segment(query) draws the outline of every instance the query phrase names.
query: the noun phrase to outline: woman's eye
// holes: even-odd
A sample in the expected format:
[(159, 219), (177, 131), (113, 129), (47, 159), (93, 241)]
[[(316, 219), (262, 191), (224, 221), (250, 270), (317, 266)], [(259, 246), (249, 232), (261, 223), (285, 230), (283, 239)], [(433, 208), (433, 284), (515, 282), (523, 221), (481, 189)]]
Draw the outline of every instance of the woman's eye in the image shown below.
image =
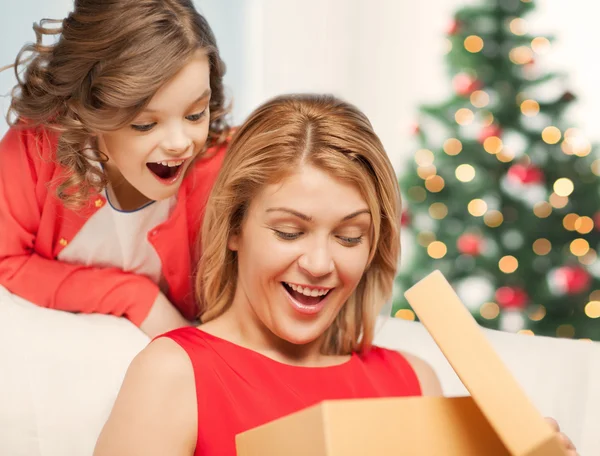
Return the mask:
[(276, 236), (284, 240), (294, 240), (298, 238), (302, 233), (300, 232), (291, 233), (287, 232), (283, 232), (278, 230), (273, 230)]
[(144, 132), (151, 130), (156, 124), (156, 122), (152, 122), (154, 123), (144, 124), (133, 124), (132, 123), (131, 128), (137, 131)]
[(202, 111), (202, 112), (187, 116), (186, 119), (193, 122), (196, 122), (200, 120), (205, 116), (206, 110), (206, 109)]
[(363, 240), (363, 236), (355, 237), (338, 236), (338, 240), (339, 239), (345, 244), (349, 246), (353, 246), (361, 244)]

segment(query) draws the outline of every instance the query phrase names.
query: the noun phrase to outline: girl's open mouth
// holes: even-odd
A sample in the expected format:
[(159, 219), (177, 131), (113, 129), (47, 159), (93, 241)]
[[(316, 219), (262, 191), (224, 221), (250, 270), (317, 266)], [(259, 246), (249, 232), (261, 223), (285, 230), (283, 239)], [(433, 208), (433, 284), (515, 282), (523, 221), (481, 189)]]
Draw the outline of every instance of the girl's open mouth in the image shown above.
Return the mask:
[(171, 184), (175, 182), (179, 177), (184, 166), (183, 165), (186, 160), (184, 159), (182, 160), (174, 160), (155, 162), (150, 162), (146, 163), (147, 167), (151, 172), (161, 183), (166, 184)]

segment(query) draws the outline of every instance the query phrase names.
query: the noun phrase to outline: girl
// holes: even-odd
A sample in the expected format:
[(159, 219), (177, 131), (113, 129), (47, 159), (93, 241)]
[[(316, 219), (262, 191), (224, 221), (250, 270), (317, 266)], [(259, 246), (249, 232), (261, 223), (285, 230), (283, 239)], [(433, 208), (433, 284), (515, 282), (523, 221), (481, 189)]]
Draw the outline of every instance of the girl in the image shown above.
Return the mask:
[(328, 399), (442, 394), (439, 383), (431, 367), (415, 357), (372, 346), (376, 315), (390, 296), (399, 253), (400, 197), (394, 172), (382, 146), (365, 116), (352, 106), (331, 97), (289, 96), (275, 99), (256, 110), (235, 135), (209, 201), (203, 225), (204, 250), (198, 277), (203, 325), (175, 330), (157, 339), (139, 354), (129, 369), (112, 412), (97, 443), (95, 456), (178, 455), (235, 456), (235, 434)]
[[(223, 159), (228, 132), (222, 80), (225, 69), (210, 27), (189, 0), (75, 0), (74, 9), (57, 29), (48, 20), (34, 26), (38, 42), (23, 48), (14, 65), (18, 81), (9, 110), (13, 125), (0, 144), (0, 284), (11, 292), (40, 306), (74, 312), (96, 312), (126, 317), (151, 336), (187, 324), (197, 316), (191, 277), (191, 266), (197, 259), (194, 252), (205, 203)], [(52, 35), (60, 35), (55, 45), (42, 42)], [(21, 78), (17, 69), (25, 64), (26, 70)]]

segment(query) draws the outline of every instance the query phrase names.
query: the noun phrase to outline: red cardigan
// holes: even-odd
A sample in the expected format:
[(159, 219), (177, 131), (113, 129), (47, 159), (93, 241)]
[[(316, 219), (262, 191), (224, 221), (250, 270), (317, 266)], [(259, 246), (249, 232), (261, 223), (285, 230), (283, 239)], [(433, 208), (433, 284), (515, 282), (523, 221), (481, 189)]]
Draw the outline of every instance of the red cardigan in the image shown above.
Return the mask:
[[(87, 221), (107, 201), (100, 194), (93, 195), (85, 208), (75, 211), (65, 208), (55, 194), (55, 183), (60, 177), (62, 170), (54, 161), (57, 139), (57, 135), (44, 129), (19, 129), (11, 128), (0, 142), (0, 284), (14, 294), (43, 307), (73, 312), (109, 314), (126, 317), (138, 326), (144, 321), (159, 291), (158, 285), (146, 277), (114, 268), (89, 267), (57, 261), (57, 255), (79, 231)], [(169, 287), (168, 298), (189, 320), (197, 316), (192, 277), (196, 260), (195, 253), (205, 204), (223, 161), (226, 145), (208, 151), (207, 158), (199, 159), (188, 172), (178, 192), (176, 206), (168, 219), (146, 235), (161, 259), (163, 274)]]

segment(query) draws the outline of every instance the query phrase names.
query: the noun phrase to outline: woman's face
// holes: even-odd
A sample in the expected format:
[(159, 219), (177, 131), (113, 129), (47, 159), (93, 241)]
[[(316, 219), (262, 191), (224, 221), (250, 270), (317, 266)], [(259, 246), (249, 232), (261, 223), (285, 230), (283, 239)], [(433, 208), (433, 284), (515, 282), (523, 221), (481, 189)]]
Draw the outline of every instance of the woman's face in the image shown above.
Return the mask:
[(371, 241), (371, 217), (368, 206), (360, 191), (354, 185), (331, 176), (327, 173), (310, 165), (304, 165), (296, 172), (278, 183), (266, 186), (251, 202), (240, 232), (229, 239), (229, 248), (237, 252), (238, 270), (237, 288), (232, 307), (237, 312), (246, 312), (249, 318), (279, 338), (293, 344), (307, 344), (320, 338), (332, 323), (361, 279), (367, 266)]
[(210, 73), (208, 57), (204, 53), (198, 52), (189, 61), (175, 76), (164, 84), (151, 99), (148, 105), (130, 124), (115, 131), (100, 133), (98, 137), (100, 150), (108, 156), (109, 160), (105, 166), (112, 188), (119, 199), (127, 200), (131, 194), (136, 192), (149, 200), (162, 200), (174, 195), (181, 184), (183, 176), (193, 160), (204, 149), (209, 129)]

